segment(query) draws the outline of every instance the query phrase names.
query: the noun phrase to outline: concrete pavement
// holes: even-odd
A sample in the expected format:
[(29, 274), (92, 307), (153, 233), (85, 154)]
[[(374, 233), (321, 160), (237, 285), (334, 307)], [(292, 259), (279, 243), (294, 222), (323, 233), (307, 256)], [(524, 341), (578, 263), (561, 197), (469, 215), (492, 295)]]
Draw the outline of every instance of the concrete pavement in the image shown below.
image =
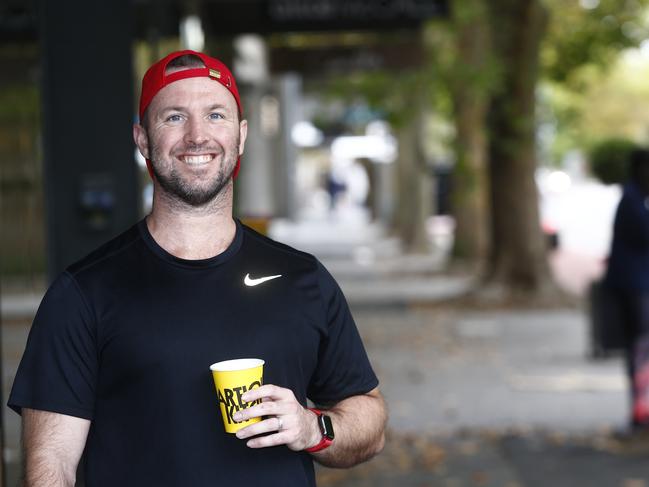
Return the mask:
[(370, 310), (364, 308), (355, 314), (374, 367), (381, 380), (383, 391), (391, 407), (390, 424), (396, 431), (413, 433), (425, 431), (434, 434), (450, 434), (463, 430), (551, 430), (577, 434), (593, 431), (604, 431), (623, 426), (627, 407), (626, 385), (621, 360), (592, 361), (588, 356), (589, 350), (586, 319), (579, 309), (473, 311), (439, 308), (435, 309), (417, 308)]
[(646, 443), (640, 448), (627, 447), (602, 436), (576, 437), (564, 437), (558, 434), (484, 434), (473, 432), (440, 437), (389, 435), (385, 452), (371, 461), (349, 470), (318, 469), (318, 487), (619, 487), (645, 487), (649, 485), (649, 468), (646, 461), (649, 449)]
[(620, 357), (594, 361), (590, 357), (586, 317), (580, 309), (475, 311), (435, 305), (373, 308), (364, 306), (355, 308), (355, 315), (390, 409), (388, 442), (385, 451), (372, 461), (349, 470), (318, 469), (319, 487), (421, 487), (425, 486), (464, 487), (649, 487), (649, 436), (619, 439), (615, 432), (624, 428), (628, 404), (626, 384)]

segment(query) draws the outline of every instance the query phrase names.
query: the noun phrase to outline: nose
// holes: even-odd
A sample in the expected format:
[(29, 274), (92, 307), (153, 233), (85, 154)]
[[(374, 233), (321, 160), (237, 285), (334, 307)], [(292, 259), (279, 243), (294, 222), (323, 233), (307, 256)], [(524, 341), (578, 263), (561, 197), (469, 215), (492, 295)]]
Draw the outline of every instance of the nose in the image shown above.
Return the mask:
[(184, 137), (184, 142), (187, 144), (196, 145), (200, 145), (204, 143), (208, 140), (206, 129), (203, 122), (200, 118), (196, 117), (191, 117), (185, 125), (186, 129)]

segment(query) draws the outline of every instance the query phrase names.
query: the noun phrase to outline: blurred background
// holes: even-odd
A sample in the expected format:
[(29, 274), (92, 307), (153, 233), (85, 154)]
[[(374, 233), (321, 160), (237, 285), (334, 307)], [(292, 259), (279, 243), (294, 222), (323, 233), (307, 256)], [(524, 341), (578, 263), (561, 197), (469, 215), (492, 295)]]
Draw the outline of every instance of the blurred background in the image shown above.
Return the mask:
[[(604, 273), (628, 152), (649, 142), (649, 0), (96, 0), (3, 0), (0, 6), (0, 275), (2, 398), (4, 405), (37, 306), (50, 280), (66, 266), (143, 217), (149, 211), (152, 189), (143, 160), (132, 142), (141, 78), (149, 64), (178, 48), (200, 49), (227, 62), (237, 78), (250, 131), (235, 191), (237, 216), (258, 230), (319, 257), (337, 278), (351, 305), (390, 408), (388, 447), (379, 458), (349, 471), (319, 470), (320, 486), (646, 486), (649, 473), (644, 442), (620, 443), (615, 433), (627, 423), (629, 393), (619, 352), (597, 350), (590, 288)], [(19, 416), (2, 407), (3, 485), (17, 486), (20, 460)]]

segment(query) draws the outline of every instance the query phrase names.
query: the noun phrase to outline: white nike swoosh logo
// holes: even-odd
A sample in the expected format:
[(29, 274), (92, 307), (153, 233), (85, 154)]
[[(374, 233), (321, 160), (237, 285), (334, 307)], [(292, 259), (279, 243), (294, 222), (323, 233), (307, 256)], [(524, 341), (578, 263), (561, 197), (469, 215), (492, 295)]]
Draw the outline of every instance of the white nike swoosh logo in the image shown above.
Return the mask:
[(282, 275), (277, 275), (267, 276), (255, 279), (251, 278), (249, 274), (246, 274), (246, 275), (244, 279), (244, 284), (249, 287), (256, 286), (270, 280), (282, 277)]

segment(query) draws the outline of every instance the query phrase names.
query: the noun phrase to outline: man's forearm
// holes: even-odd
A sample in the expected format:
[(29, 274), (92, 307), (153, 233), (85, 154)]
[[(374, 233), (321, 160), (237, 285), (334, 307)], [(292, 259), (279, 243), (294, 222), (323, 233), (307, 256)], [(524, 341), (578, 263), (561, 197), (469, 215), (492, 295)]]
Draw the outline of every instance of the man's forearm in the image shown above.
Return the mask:
[(367, 394), (346, 399), (338, 403), (325, 413), (331, 416), (335, 434), (335, 440), (329, 448), (313, 454), (314, 459), (319, 463), (329, 467), (346, 468), (365, 461), (371, 458), (382, 450), (385, 442), (384, 430), (387, 419), (386, 405), (379, 391), (375, 390)]
[(38, 458), (36, 455), (32, 455), (24, 460), (25, 465), (24, 470), (24, 487), (73, 487), (76, 480), (75, 472), (71, 473), (65, 471), (52, 463), (49, 457)]
[(55, 413), (24, 408), (22, 412), (23, 419), (24, 487), (73, 487), (76, 480), (76, 469), (84, 447), (90, 424), (88, 420)]

